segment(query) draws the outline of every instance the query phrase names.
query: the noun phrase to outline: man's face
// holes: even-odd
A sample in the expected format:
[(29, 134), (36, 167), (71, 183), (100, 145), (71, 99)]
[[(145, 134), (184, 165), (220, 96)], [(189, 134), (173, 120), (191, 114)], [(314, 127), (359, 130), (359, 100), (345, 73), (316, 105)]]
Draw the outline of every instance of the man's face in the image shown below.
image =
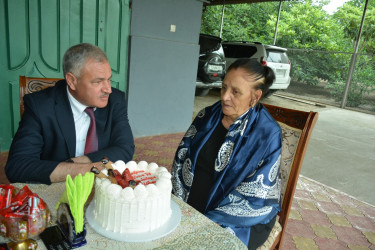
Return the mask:
[(111, 87), (110, 80), (112, 76), (111, 67), (107, 61), (103, 62), (98, 62), (93, 59), (88, 59), (82, 69), (80, 77), (78, 78), (71, 73), (70, 72), (66, 74), (67, 82), (70, 88), (70, 92), (73, 96), (76, 99), (82, 104), (91, 107), (104, 108), (108, 103), (109, 96), (112, 91)]

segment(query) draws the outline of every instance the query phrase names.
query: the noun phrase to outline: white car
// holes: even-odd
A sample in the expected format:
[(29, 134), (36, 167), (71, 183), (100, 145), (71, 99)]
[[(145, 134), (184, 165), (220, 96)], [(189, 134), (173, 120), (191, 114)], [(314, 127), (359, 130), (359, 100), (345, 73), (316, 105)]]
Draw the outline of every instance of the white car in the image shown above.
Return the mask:
[(240, 58), (253, 58), (259, 60), (262, 64), (270, 67), (274, 72), (276, 77), (275, 81), (271, 87), (269, 92), (266, 96), (271, 94), (280, 89), (287, 89), (290, 83), (291, 79), (290, 75), (291, 65), (287, 55), (287, 49), (275, 46), (269, 45), (265, 45), (261, 43), (257, 42), (223, 42), (222, 44), (226, 60), (226, 64), (227, 68), (236, 60)]

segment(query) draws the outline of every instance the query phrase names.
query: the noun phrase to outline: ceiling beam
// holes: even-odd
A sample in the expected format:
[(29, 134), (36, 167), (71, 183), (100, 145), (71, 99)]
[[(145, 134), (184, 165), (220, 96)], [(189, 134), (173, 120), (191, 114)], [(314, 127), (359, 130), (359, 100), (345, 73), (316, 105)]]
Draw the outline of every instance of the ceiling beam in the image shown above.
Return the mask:
[[(267, 2), (279, 2), (280, 0), (208, 0), (210, 1), (206, 1), (202, 4), (205, 6), (221, 5), (226, 4), (237, 4), (250, 3)], [(286, 0), (281, 0), (283, 1), (285, 1)]]

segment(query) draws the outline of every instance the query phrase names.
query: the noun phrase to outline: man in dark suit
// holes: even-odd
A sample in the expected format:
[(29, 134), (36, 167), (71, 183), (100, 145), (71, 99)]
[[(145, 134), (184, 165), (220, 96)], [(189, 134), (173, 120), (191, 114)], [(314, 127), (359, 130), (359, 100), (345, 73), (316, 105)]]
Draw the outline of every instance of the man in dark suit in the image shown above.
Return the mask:
[[(104, 168), (101, 159), (106, 156), (112, 161), (122, 160), (126, 162), (132, 159), (134, 151), (134, 142), (132, 132), (128, 121), (125, 94), (121, 91), (111, 87), (110, 82), (112, 72), (106, 55), (101, 49), (94, 45), (82, 43), (74, 46), (67, 50), (63, 59), (63, 71), (65, 79), (60, 81), (53, 87), (24, 96), (25, 111), (11, 146), (7, 163), (5, 169), (8, 178), (11, 182), (50, 183), (65, 181), (67, 175), (76, 176), (90, 171), (93, 166), (100, 170)], [(87, 113), (86, 108), (91, 109), (94, 115)]]

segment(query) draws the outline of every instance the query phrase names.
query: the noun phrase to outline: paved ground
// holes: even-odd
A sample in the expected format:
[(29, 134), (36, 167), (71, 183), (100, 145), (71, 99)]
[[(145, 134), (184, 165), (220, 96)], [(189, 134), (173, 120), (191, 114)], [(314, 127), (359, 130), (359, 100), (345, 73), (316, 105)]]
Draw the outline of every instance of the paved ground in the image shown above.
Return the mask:
[[(350, 196), (340, 191), (327, 186), (304, 176), (300, 175), (295, 193), (283, 243), (282, 249), (289, 250), (296, 249), (300, 250), (313, 249), (329, 250), (336, 249), (375, 249), (375, 207)], [(179, 133), (137, 138), (135, 140), (135, 147), (134, 161), (146, 160), (148, 162), (156, 162), (170, 170), (176, 149), (184, 133)], [(220, 248), (220, 243), (214, 243), (216, 248)]]
[[(269, 104), (307, 111), (314, 111), (319, 112), (319, 117), (311, 138), (305, 157), (301, 173), (303, 175), (317, 181), (346, 193), (370, 204), (375, 205), (375, 138), (375, 116), (367, 114), (338, 108), (331, 106), (314, 105), (314, 103), (310, 102), (305, 103), (279, 97), (276, 95), (268, 98), (262, 101)], [(208, 96), (195, 98), (195, 104), (194, 115), (202, 108), (219, 100), (219, 92), (211, 90)]]

